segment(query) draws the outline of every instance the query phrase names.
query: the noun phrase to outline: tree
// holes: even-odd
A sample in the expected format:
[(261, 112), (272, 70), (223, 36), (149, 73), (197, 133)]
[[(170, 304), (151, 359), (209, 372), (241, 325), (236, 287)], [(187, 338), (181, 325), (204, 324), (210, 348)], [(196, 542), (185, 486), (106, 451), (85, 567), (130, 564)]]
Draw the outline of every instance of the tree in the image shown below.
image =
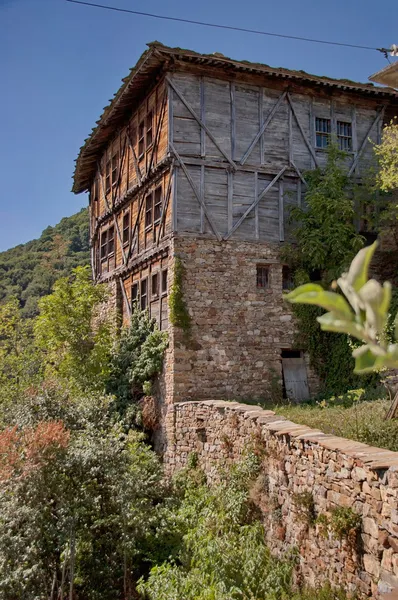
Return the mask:
[(35, 384), (40, 380), (40, 360), (33, 341), (33, 325), (31, 321), (22, 318), (18, 299), (12, 298), (5, 304), (0, 306), (0, 404), (12, 404), (26, 388)]
[(325, 168), (318, 168), (305, 174), (307, 185), (304, 208), (298, 207), (292, 208), (291, 215), (295, 224), (294, 233), (296, 243), (293, 250), (297, 267), (309, 274), (318, 270), (325, 281), (332, 280), (341, 267), (347, 265), (355, 254), (363, 245), (363, 239), (356, 231), (354, 225), (354, 204), (348, 174), (341, 164), (344, 154), (335, 145), (331, 145), (328, 150), (327, 162)]
[[(378, 183), (382, 191), (389, 192), (398, 188), (398, 123), (395, 117), (389, 124), (384, 127), (383, 132), (382, 142), (374, 147), (377, 158), (378, 157), (380, 169), (378, 175)], [(398, 218), (398, 212), (395, 217)]]
[(89, 267), (76, 267), (70, 277), (61, 278), (54, 285), (53, 293), (41, 299), (39, 303), (40, 314), (35, 323), (35, 336), (36, 342), (42, 353), (47, 375), (60, 377), (74, 383), (82, 389), (90, 389), (103, 390), (109, 371), (109, 361), (112, 344), (112, 330), (109, 318), (98, 318), (99, 307), (106, 299), (107, 292), (104, 286), (92, 285)]
[(0, 433), (0, 599), (23, 598), (27, 600), (65, 600), (70, 597), (80, 600), (131, 600), (135, 580), (145, 571), (148, 548), (159, 518), (159, 503), (164, 493), (161, 468), (157, 457), (143, 442), (141, 434), (132, 431), (126, 432), (125, 422), (116, 419), (109, 409), (111, 399), (95, 394), (81, 398), (54, 386), (45, 388), (16, 406), (13, 414), (9, 413), (8, 427)]

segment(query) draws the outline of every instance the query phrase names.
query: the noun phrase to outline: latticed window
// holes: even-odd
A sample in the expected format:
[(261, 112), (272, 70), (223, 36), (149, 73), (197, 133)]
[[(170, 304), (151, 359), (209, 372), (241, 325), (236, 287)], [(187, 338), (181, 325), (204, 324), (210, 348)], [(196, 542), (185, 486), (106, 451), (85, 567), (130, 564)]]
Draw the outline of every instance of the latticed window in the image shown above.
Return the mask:
[(154, 221), (155, 223), (160, 220), (161, 216), (162, 200), (162, 189), (163, 188), (159, 187), (155, 190), (154, 195)]
[(131, 288), (131, 306), (132, 310), (135, 310), (136, 307), (138, 302), (138, 283), (133, 283), (132, 287)]
[(145, 149), (145, 123), (143, 119), (139, 124), (138, 131), (138, 154), (140, 158), (144, 153)]
[(108, 255), (113, 254), (114, 252), (115, 247), (114, 244), (114, 226), (110, 226), (108, 230)]
[(153, 111), (148, 112), (148, 113), (146, 117), (146, 146), (147, 148), (152, 144), (153, 140)]
[(100, 251), (101, 258), (102, 260), (106, 258), (107, 256), (107, 231), (103, 231), (101, 235), (101, 239), (100, 246), (101, 246)]
[(326, 148), (330, 145), (331, 127), (331, 119), (319, 118), (317, 117), (315, 120), (316, 145), (317, 148)]
[(111, 189), (111, 161), (108, 161), (106, 164), (106, 170), (105, 168), (106, 173), (105, 182), (105, 193), (108, 195)]
[(257, 288), (268, 288), (269, 286), (269, 281), (270, 277), (269, 276), (270, 270), (269, 266), (263, 265), (258, 265), (257, 268)]
[(159, 275), (158, 273), (154, 273), (153, 275), (152, 273), (151, 284), (151, 291), (152, 297), (158, 297), (159, 295)]
[(153, 199), (152, 194), (148, 194), (146, 198), (145, 220), (145, 227), (148, 227), (152, 225), (152, 219), (153, 211), (152, 213), (153, 203)]
[(123, 215), (123, 230), (122, 234), (123, 244), (127, 244), (129, 242), (130, 232), (130, 213), (128, 212)]
[(117, 150), (112, 157), (112, 169), (111, 178), (112, 186), (114, 186), (117, 184), (119, 173), (119, 153)]
[(349, 122), (337, 121), (337, 137), (339, 149), (345, 151), (352, 151), (352, 124)]
[(148, 281), (146, 278), (141, 280), (140, 289), (140, 304), (141, 310), (145, 310), (147, 308), (148, 302), (147, 294), (148, 292)]

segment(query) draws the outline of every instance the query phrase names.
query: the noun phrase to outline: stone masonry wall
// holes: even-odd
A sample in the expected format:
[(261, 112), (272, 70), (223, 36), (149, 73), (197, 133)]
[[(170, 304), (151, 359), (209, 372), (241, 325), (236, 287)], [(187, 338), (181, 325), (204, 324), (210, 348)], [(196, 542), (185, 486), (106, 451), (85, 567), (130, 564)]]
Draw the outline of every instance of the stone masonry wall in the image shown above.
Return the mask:
[[(319, 432), (305, 426), (297, 425), (274, 413), (254, 406), (218, 400), (184, 402), (170, 405), (167, 447), (164, 456), (165, 466), (170, 473), (184, 466), (190, 453), (197, 452), (200, 463), (210, 478), (215, 476), (217, 468), (237, 461), (250, 444), (263, 458), (261, 474), (253, 488), (253, 497), (262, 510), (268, 544), (274, 552), (282, 554), (290, 547), (298, 547), (300, 555), (299, 569), (305, 581), (313, 586), (327, 580), (350, 591), (356, 591), (363, 598), (378, 598), (380, 594), (398, 587), (398, 454)], [(321, 525), (309, 525), (300, 518), (300, 508), (294, 495), (303, 492), (311, 492), (316, 515), (329, 515), (334, 507), (349, 507), (362, 517), (359, 545), (352, 545), (344, 538), (340, 541), (331, 533), (323, 536)], [(398, 598), (393, 592), (391, 598)]]
[[(268, 398), (275, 387), (282, 385), (281, 350), (294, 348), (295, 323), (290, 308), (282, 299), (282, 265), (280, 261), (278, 244), (272, 244), (231, 241), (218, 242), (213, 239), (175, 236), (173, 242), (174, 255), (180, 258), (185, 268), (184, 289), (184, 298), (192, 319), (192, 334), (189, 344), (178, 331), (174, 331), (174, 401), (212, 397), (233, 399), (246, 398)], [(269, 289), (257, 288), (256, 273), (257, 265), (268, 265), (270, 270)], [(316, 391), (317, 380), (307, 366), (308, 379), (311, 393)]]

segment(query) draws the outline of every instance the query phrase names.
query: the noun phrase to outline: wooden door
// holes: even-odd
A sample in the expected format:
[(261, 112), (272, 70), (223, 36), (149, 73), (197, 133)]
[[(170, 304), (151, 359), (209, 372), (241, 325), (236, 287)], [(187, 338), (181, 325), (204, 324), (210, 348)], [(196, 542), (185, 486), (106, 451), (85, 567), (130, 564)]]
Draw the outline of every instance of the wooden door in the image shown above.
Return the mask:
[(291, 400), (298, 402), (309, 399), (310, 396), (307, 378), (306, 367), (303, 357), (282, 357), (283, 374), (286, 392), (287, 397)]

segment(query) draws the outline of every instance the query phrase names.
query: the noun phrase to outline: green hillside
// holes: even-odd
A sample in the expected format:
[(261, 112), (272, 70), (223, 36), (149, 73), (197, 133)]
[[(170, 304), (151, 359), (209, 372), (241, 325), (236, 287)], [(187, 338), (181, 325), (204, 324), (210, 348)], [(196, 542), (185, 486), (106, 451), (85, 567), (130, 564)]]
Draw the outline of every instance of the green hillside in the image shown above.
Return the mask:
[(37, 314), (37, 302), (39, 298), (51, 292), (53, 284), (59, 277), (67, 275), (76, 266), (89, 264), (89, 230), (88, 209), (86, 208), (70, 217), (63, 218), (55, 227), (48, 226), (42, 233), (40, 238), (15, 247), (0, 253), (0, 304), (12, 296), (16, 296), (20, 300), (23, 316), (31, 317)]

